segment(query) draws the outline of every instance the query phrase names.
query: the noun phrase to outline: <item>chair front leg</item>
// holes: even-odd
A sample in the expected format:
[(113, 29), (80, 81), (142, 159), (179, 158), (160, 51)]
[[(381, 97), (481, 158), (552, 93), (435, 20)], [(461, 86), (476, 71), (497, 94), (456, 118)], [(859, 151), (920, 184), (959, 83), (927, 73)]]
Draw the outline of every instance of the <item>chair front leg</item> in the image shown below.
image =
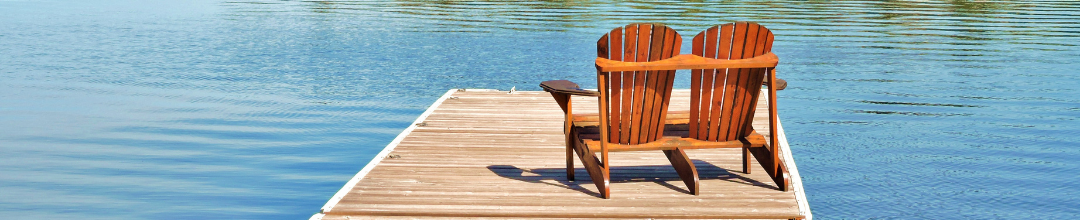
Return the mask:
[(596, 157), (596, 153), (591, 150), (583, 143), (576, 140), (574, 142), (574, 149), (581, 160), (583, 165), (597, 188), (601, 198), (608, 199), (610, 198), (610, 174), (608, 168)]
[(570, 181), (575, 181), (575, 168), (573, 156), (574, 156), (574, 151), (572, 145), (572, 139), (567, 134), (566, 141), (566, 171), (567, 179)]
[(751, 158), (752, 154), (750, 151), (750, 147), (744, 147), (742, 148), (743, 158), (743, 173), (747, 174), (751, 174)]
[(572, 103), (570, 99), (570, 94), (549, 91), (550, 93), (564, 112), (564, 138), (566, 149), (566, 171), (568, 181), (575, 181), (574, 166), (574, 151), (573, 146), (574, 144), (571, 135), (573, 134), (572, 127), (573, 123), (572, 110)]
[(672, 150), (663, 150), (663, 151), (682, 180), (692, 195), (699, 195), (699, 177), (695, 166), (683, 150), (679, 148)]
[(568, 181), (575, 181), (575, 176), (574, 153), (574, 141), (572, 137), (575, 131), (572, 126), (572, 116), (568, 110), (566, 117), (564, 130), (565, 130), (566, 157), (566, 173)]

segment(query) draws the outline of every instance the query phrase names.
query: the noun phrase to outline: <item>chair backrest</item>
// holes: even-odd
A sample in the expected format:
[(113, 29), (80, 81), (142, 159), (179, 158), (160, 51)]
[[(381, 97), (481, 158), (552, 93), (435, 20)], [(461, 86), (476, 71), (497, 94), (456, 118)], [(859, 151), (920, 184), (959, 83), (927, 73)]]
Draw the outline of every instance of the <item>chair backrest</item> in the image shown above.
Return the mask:
[[(636, 144), (654, 141), (662, 136), (667, 109), (673, 84), (675, 71), (643, 71), (599, 72), (607, 77), (598, 77), (598, 83), (604, 85), (600, 97), (607, 101), (606, 107), (602, 105), (602, 111), (607, 111), (608, 117), (600, 120), (607, 120), (609, 138), (608, 143), (627, 144)], [(631, 62), (655, 61), (669, 58), (679, 53), (682, 40), (681, 36), (673, 29), (661, 24), (631, 24), (624, 27), (616, 28), (597, 41), (597, 57), (618, 61)]]
[[(691, 138), (710, 141), (732, 141), (749, 135), (752, 130), (751, 124), (759, 95), (767, 68), (733, 68), (731, 69), (695, 69), (691, 71), (691, 107), (689, 127)], [(740, 22), (716, 26), (703, 31), (693, 38), (692, 53), (702, 57), (718, 59), (739, 59), (750, 58), (770, 52), (774, 36), (768, 29), (755, 23)]]

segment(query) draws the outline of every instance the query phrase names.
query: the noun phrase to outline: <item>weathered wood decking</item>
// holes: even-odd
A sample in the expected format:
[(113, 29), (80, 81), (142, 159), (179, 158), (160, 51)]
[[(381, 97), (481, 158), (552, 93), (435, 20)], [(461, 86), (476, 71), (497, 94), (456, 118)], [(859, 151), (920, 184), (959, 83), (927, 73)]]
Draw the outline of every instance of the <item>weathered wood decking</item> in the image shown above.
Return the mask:
[[(577, 181), (567, 181), (565, 174), (565, 150), (562, 127), (562, 111), (547, 92), (522, 92), (458, 90), (448, 92), (410, 127), (339, 191), (312, 219), (376, 219), (399, 218), (485, 217), (498, 219), (517, 218), (674, 218), (783, 219), (810, 217), (797, 171), (786, 148), (786, 140), (781, 130), (780, 142), (792, 174), (793, 191), (778, 191), (763, 169), (754, 161), (751, 174), (741, 173), (741, 149), (706, 149), (686, 151), (699, 170), (701, 195), (695, 196), (689, 193), (662, 152), (612, 152), (612, 199), (602, 199), (578, 161)], [(574, 97), (574, 112), (581, 113), (597, 111), (595, 97)], [(670, 110), (686, 109), (689, 105), (689, 90), (674, 90)], [(760, 101), (754, 125), (760, 133), (768, 135), (765, 101)]]

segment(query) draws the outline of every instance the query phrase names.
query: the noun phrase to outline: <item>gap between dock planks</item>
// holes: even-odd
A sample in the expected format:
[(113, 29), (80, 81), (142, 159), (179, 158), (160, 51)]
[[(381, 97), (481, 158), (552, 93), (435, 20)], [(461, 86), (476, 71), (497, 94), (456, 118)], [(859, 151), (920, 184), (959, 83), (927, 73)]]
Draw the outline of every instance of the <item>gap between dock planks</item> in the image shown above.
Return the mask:
[[(687, 151), (698, 167), (702, 180), (723, 183), (723, 187), (704, 188), (700, 196), (688, 196), (667, 161), (654, 155), (616, 154), (613, 158), (613, 200), (598, 199), (589, 193), (596, 190), (578, 161), (577, 182), (566, 181), (564, 160), (560, 159), (563, 151), (562, 114), (550, 96), (543, 92), (521, 92), (509, 94), (503, 90), (449, 90), (337, 192), (312, 219), (364, 219), (392, 217), (411, 218), (460, 217), (464, 216), (500, 218), (521, 217), (590, 217), (621, 218), (651, 216), (671, 218), (781, 218), (775, 213), (795, 207), (799, 216), (812, 217), (781, 126), (778, 130), (781, 150), (791, 174), (794, 195), (774, 192), (753, 193), (769, 187), (775, 187), (769, 179), (745, 178), (766, 173), (757, 165), (750, 176), (733, 170), (741, 169), (740, 151), (718, 152), (714, 149)], [(595, 97), (575, 97), (575, 113), (595, 111)], [(671, 109), (688, 108), (688, 90), (674, 90)], [(764, 104), (759, 104), (753, 127), (766, 128), (768, 123)], [(391, 153), (402, 158), (385, 160)], [(759, 133), (769, 136), (767, 129), (758, 129)], [(413, 177), (440, 175), (436, 178)], [(450, 98), (454, 104), (443, 105)], [(561, 198), (556, 201), (542, 198)], [(505, 187), (522, 187), (512, 190)]]

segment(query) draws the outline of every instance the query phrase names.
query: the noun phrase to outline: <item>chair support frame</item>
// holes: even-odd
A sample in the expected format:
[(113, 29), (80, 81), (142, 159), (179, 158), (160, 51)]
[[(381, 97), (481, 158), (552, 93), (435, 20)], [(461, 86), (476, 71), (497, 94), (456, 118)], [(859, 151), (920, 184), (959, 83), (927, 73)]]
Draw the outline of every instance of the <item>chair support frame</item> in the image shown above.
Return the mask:
[[(627, 62), (598, 57), (596, 61), (598, 91), (581, 90), (575, 83), (564, 80), (548, 81), (541, 83), (541, 87), (552, 95), (565, 114), (564, 129), (566, 148), (567, 179), (575, 181), (573, 155), (577, 154), (603, 198), (610, 198), (610, 173), (609, 152), (637, 150), (662, 150), (692, 194), (697, 195), (699, 191), (697, 170), (683, 149), (706, 148), (743, 148), (743, 173), (749, 173), (751, 156), (755, 157), (776, 184), (781, 191), (787, 191), (789, 183), (787, 172), (779, 153), (777, 130), (776, 94), (778, 81), (775, 68), (779, 61), (778, 57), (770, 52), (744, 59), (714, 59), (692, 54), (675, 55), (670, 58), (645, 62)], [(662, 136), (665, 115), (660, 116), (659, 127), (656, 140), (640, 143), (612, 143), (611, 134), (618, 134), (610, 131), (609, 112), (610, 107), (608, 81), (614, 73), (623, 74), (619, 71), (647, 71), (651, 73), (684, 69), (727, 69), (729, 68), (764, 68), (765, 85), (768, 89), (767, 100), (770, 138), (766, 144), (763, 135), (755, 133), (748, 125), (750, 135), (731, 141), (709, 141), (677, 136)], [(589, 122), (575, 121), (571, 99), (571, 95), (597, 96), (599, 107), (599, 124), (591, 123), (599, 127), (599, 140), (588, 140), (580, 138), (588, 133), (583, 126), (575, 126)], [(666, 99), (661, 112), (666, 112)], [(607, 40), (607, 34), (601, 41)], [(667, 88), (668, 96), (671, 89)]]

